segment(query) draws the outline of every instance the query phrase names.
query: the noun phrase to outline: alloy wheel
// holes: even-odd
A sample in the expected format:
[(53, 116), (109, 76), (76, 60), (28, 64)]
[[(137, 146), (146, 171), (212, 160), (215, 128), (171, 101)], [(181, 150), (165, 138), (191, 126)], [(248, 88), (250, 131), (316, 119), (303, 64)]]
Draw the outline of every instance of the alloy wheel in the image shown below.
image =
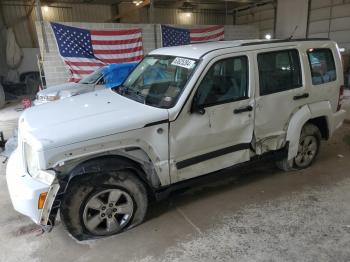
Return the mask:
[(317, 153), (318, 146), (318, 142), (315, 136), (308, 135), (308, 136), (303, 137), (300, 141), (298, 149), (298, 153), (296, 157), (295, 158), (295, 162), (296, 166), (301, 167), (305, 167), (311, 164), (315, 157)]
[(126, 192), (120, 189), (108, 189), (99, 192), (91, 196), (87, 202), (84, 208), (83, 215), (83, 222), (86, 229), (91, 233), (95, 235), (111, 235), (116, 233), (120, 231), (129, 224), (128, 223), (132, 217), (134, 210), (134, 204), (132, 199), (130, 195)]

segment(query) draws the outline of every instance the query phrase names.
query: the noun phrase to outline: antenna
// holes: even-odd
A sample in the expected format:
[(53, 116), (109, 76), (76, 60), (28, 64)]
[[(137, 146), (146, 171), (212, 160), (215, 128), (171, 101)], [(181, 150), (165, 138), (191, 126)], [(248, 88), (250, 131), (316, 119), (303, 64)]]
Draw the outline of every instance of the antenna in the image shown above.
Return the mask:
[(298, 25), (296, 25), (289, 38), (287, 39), (290, 40), (294, 37), (294, 34), (298, 28)]

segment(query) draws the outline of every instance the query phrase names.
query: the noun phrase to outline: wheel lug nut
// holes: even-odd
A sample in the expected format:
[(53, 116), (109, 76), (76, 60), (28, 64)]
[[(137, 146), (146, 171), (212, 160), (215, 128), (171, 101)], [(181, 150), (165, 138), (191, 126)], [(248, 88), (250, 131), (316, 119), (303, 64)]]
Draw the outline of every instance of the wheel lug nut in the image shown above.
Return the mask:
[(112, 215), (108, 215), (108, 218), (112, 218)]
[(114, 207), (113, 212), (117, 212), (117, 209), (115, 208)]
[(102, 210), (105, 210), (107, 208), (104, 206), (103, 205)]
[(111, 203), (110, 202), (109, 207), (112, 207), (114, 205)]
[(105, 217), (105, 214), (103, 213), (102, 212), (101, 217)]

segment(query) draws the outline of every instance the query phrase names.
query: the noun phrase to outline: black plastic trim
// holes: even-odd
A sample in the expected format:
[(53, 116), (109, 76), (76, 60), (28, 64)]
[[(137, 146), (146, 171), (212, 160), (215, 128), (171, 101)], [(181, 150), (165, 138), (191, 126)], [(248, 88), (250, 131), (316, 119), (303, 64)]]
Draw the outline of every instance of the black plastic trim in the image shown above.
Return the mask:
[(248, 161), (236, 164), (229, 167), (225, 168), (196, 177), (188, 179), (160, 188), (155, 191), (155, 195), (158, 202), (159, 201), (168, 197), (171, 192), (185, 188), (196, 186), (200, 185), (201, 181), (206, 181), (206, 179), (217, 179), (218, 173), (224, 170), (235, 170), (240, 168), (247, 167), (253, 164), (256, 164), (263, 161), (279, 161), (287, 157), (288, 155), (289, 141), (283, 148), (275, 151), (270, 151), (265, 153), (261, 155), (257, 155), (253, 157)]
[(155, 126), (153, 125), (158, 125), (166, 123), (167, 123), (170, 121), (167, 119), (159, 121), (149, 123), (144, 126), (144, 127)]
[(307, 98), (309, 97), (309, 93), (305, 93), (301, 95), (297, 95), (293, 97), (293, 100), (297, 100)]
[(191, 158), (177, 162), (176, 165), (177, 169), (181, 169), (198, 163), (214, 158), (230, 153), (237, 151), (245, 150), (250, 148), (250, 143), (242, 143), (240, 144), (239, 144), (224, 148), (214, 151), (204, 154)]
[(330, 41), (330, 39), (328, 38), (302, 38), (298, 39), (286, 39), (270, 40), (254, 42), (244, 43), (239, 46), (245, 46), (260, 45), (265, 44), (282, 43), (297, 42), (301, 42), (318, 41)]
[(227, 49), (240, 47), (245, 46), (250, 46), (267, 44), (276, 43), (280, 43), (299, 42), (318, 41), (329, 41), (332, 39), (326, 38), (302, 38), (298, 39), (286, 39), (270, 40), (253, 42), (240, 44), (241, 45), (235, 45), (224, 47), (217, 48), (206, 52), (201, 55), (200, 59), (201, 59), (206, 55), (210, 53), (215, 51)]

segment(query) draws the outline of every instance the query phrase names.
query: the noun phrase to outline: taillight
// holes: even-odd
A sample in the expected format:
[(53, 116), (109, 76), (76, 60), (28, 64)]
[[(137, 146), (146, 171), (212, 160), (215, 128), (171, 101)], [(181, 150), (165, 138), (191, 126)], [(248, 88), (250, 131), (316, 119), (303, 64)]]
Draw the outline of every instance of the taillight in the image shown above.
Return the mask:
[(339, 98), (338, 102), (337, 111), (339, 111), (341, 109), (342, 103), (344, 96), (344, 86), (341, 86), (339, 92)]

